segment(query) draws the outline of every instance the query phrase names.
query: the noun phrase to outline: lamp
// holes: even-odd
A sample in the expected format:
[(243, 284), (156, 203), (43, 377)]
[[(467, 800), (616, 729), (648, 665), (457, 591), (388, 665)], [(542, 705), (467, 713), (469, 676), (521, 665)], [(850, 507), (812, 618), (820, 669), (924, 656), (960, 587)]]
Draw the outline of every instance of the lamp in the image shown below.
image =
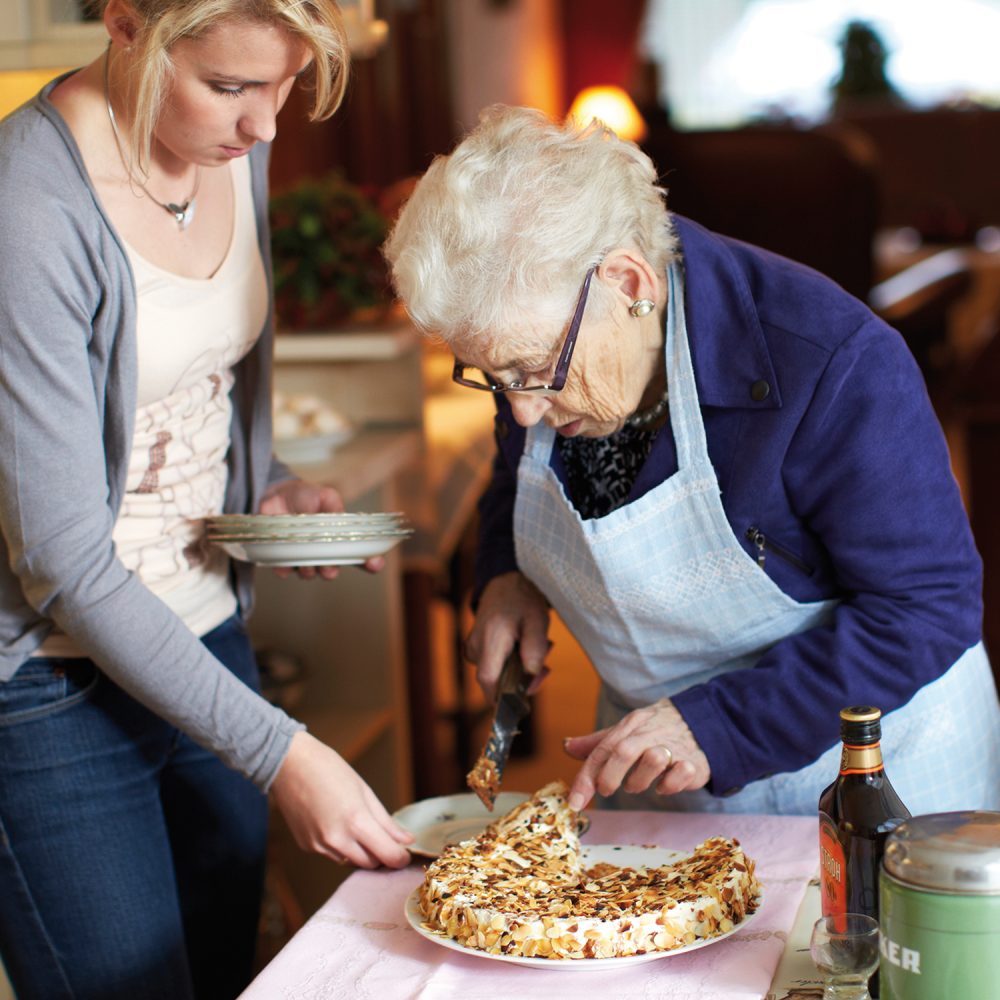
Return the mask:
[(576, 96), (567, 116), (586, 124), (595, 118), (599, 119), (620, 137), (625, 140), (638, 142), (646, 135), (646, 124), (631, 98), (621, 87), (605, 85), (587, 87)]
[(384, 44), (388, 36), (388, 22), (374, 18), (374, 0), (341, 0), (340, 4), (341, 12), (350, 50), (355, 58), (369, 58)]

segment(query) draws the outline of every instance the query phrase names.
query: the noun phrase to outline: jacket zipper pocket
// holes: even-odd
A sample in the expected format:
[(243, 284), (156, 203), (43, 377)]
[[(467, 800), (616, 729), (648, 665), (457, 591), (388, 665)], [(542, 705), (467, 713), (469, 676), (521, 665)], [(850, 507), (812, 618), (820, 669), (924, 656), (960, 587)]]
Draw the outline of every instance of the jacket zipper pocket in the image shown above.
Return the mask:
[(792, 552), (783, 546), (768, 538), (757, 526), (750, 526), (746, 531), (746, 537), (757, 549), (756, 561), (763, 570), (765, 565), (767, 552), (771, 552), (778, 556), (808, 575), (812, 574), (813, 568)]

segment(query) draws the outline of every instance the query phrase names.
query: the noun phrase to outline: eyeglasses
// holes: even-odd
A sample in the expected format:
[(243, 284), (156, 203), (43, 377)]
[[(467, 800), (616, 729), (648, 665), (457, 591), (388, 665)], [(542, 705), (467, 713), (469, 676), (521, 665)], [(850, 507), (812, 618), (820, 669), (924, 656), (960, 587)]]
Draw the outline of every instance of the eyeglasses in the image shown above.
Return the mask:
[(546, 384), (528, 386), (521, 381), (514, 381), (508, 384), (502, 383), (487, 372), (468, 366), (456, 359), (453, 371), (453, 381), (461, 385), (475, 389), (497, 393), (512, 392), (540, 392), (544, 394), (555, 394), (561, 391), (565, 384), (571, 360), (585, 309), (590, 285), (595, 268), (591, 267), (587, 272), (577, 302), (574, 313), (557, 361), (552, 381)]

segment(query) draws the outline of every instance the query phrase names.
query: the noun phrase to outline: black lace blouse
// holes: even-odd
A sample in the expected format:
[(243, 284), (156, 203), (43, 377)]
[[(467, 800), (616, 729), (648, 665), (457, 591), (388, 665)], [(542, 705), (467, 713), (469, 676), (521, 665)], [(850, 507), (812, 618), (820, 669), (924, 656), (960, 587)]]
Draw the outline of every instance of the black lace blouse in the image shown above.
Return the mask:
[(575, 508), (583, 519), (599, 518), (621, 507), (625, 502), (642, 466), (648, 457), (659, 429), (638, 428), (627, 425), (619, 431), (606, 437), (595, 438), (587, 437), (559, 438), (558, 445), (566, 473), (566, 482), (570, 498)]

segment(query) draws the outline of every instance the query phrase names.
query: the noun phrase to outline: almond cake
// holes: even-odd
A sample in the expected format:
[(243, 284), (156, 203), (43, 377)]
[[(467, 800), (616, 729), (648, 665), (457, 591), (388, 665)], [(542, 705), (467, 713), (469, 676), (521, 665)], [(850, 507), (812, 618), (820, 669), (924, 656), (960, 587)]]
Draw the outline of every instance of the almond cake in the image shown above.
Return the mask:
[(425, 929), (486, 953), (554, 959), (600, 959), (676, 949), (729, 931), (758, 906), (760, 890), (752, 861), (746, 857), (737, 841), (713, 836), (680, 861), (658, 867), (619, 867), (605, 863), (584, 867), (579, 836), (581, 816), (566, 805), (567, 785), (561, 781), (550, 783), (473, 839), (448, 847), (428, 868), (418, 896)]

